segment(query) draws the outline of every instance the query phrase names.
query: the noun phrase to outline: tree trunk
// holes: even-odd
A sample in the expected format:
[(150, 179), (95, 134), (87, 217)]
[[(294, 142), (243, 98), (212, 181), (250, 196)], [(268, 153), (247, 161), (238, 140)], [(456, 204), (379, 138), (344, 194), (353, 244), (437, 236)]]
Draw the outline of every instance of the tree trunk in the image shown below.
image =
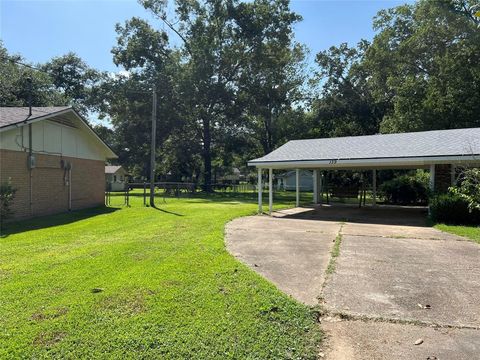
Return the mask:
[(213, 192), (211, 181), (212, 177), (211, 141), (210, 126), (210, 119), (203, 119), (203, 150), (204, 172), (204, 188), (203, 186), (205, 192)]
[(272, 151), (273, 147), (273, 143), (272, 124), (272, 117), (270, 111), (265, 117), (264, 123), (265, 129), (265, 140), (263, 145), (265, 154), (269, 153)]

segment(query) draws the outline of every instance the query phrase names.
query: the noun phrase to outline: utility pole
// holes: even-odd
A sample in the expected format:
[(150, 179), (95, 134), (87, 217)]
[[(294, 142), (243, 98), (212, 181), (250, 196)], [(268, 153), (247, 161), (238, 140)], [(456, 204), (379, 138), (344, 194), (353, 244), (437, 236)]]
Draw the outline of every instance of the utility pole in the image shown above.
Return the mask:
[(154, 196), (155, 186), (155, 178), (156, 156), (156, 116), (157, 100), (156, 87), (153, 83), (152, 106), (152, 124), (151, 129), (152, 127), (151, 140), (151, 150), (150, 173), (150, 206), (155, 208), (155, 200)]

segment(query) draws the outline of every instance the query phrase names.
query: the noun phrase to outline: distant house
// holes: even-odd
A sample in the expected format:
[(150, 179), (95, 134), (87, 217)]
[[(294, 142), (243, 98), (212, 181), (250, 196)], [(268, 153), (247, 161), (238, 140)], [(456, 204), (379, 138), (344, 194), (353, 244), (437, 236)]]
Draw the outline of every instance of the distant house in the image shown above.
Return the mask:
[(243, 177), (240, 170), (238, 168), (234, 167), (232, 167), (230, 172), (222, 177), (222, 180), (226, 181), (230, 183), (238, 183)]
[(0, 107), (0, 183), (9, 183), (17, 190), (12, 207), (14, 218), (25, 218), (96, 206), (104, 204), (104, 175), (106, 159), (116, 158), (115, 154), (99, 137), (80, 115), (70, 107), (33, 107), (30, 115), (28, 107)]
[[(280, 190), (292, 191), (296, 190), (296, 171), (292, 170), (276, 176), (277, 182), (277, 189)], [(313, 172), (306, 170), (300, 170), (300, 191), (313, 191)]]
[(106, 191), (121, 191), (125, 189), (127, 182), (127, 173), (122, 166), (105, 166), (105, 175)]

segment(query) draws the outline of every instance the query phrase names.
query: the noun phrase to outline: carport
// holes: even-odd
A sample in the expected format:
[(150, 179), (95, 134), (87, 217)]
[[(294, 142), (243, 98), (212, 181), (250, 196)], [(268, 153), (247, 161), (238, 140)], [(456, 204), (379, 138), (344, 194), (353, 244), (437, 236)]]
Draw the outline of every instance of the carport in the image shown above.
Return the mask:
[(321, 181), (320, 171), (331, 170), (357, 170), (373, 172), (372, 194), (374, 207), (376, 203), (376, 186), (377, 170), (388, 169), (429, 169), (431, 190), (437, 192), (445, 192), (455, 181), (456, 168), (460, 166), (471, 166), (479, 164), (480, 148), (480, 128), (442, 130), (406, 133), (314, 139), (290, 141), (265, 156), (249, 161), (247, 165), (258, 167), (258, 200), (259, 212), (262, 213), (262, 179), (263, 171), (268, 170), (269, 212), (272, 213), (273, 201), (273, 170), (280, 169), (287, 170), (296, 170), (296, 206), (300, 206), (299, 169), (311, 169), (313, 173), (313, 204), (320, 204), (319, 190), (322, 186)]

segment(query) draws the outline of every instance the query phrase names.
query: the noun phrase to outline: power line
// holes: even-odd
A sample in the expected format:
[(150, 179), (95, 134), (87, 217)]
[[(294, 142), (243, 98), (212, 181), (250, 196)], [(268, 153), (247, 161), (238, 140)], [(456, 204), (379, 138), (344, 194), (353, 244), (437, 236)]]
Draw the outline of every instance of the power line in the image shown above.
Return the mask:
[(11, 59), (9, 59), (10, 62), (15, 64), (23, 66), (31, 69), (37, 71), (44, 73), (50, 76), (52, 76), (52, 74), (45, 70), (39, 68), (32, 65), (21, 62), (17, 60)]

